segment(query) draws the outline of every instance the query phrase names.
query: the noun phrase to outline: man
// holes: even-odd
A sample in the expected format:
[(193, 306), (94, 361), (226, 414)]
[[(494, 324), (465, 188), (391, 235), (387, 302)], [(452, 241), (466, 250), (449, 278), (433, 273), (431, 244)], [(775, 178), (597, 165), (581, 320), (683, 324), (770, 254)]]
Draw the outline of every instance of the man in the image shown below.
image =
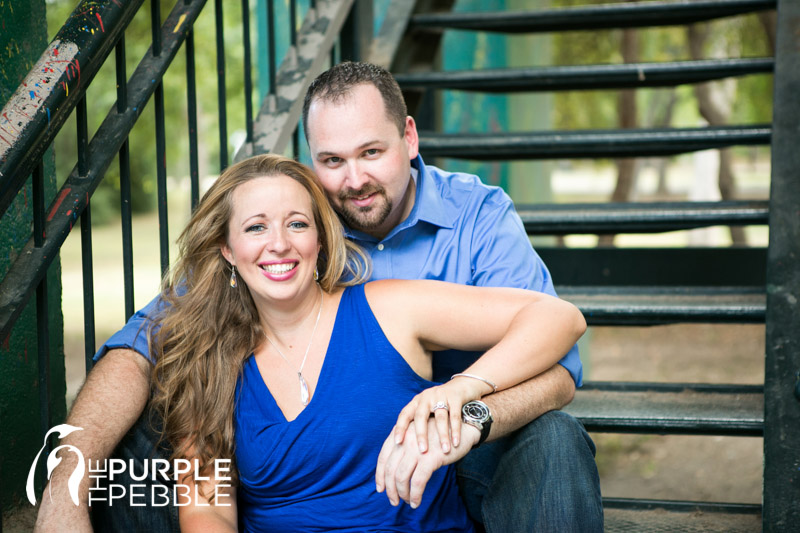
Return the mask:
[[(485, 186), (474, 176), (451, 174), (425, 165), (418, 153), (418, 134), (395, 80), (382, 68), (362, 63), (343, 63), (321, 74), (308, 89), (302, 112), (313, 165), (333, 205), (346, 224), (348, 237), (364, 247), (373, 259), (373, 278), (429, 278), (467, 284), (522, 287), (555, 294), (548, 271), (531, 247), (509, 197), (499, 188)], [(435, 446), (425, 449), (427, 431), (436, 432), (435, 424), (413, 426), (399, 445), (393, 435), (387, 436), (377, 468), (376, 482), (393, 504), (419, 502), (430, 473), (440, 466), (458, 461), (458, 477), (462, 494), (473, 519), (484, 524), (487, 531), (602, 531), (602, 510), (593, 444), (577, 420), (557, 410), (568, 404), (581, 380), (581, 366), (575, 346), (556, 366), (517, 387), (484, 397), (494, 421), (482, 425), (489, 440), (466, 455), (465, 447), (442, 450)], [(91, 372), (67, 422), (85, 428), (64, 439), (93, 460), (107, 457), (143, 411), (148, 398), (149, 362), (136, 352), (147, 354), (146, 337), (138, 331), (145, 318), (139, 313), (98, 352), (108, 352)], [(84, 528), (90, 527), (85, 507), (76, 508), (64, 497), (56, 497), (56, 504), (43, 503), (38, 523), (42, 531), (63, 522), (66, 511)], [(477, 355), (442, 351), (434, 357), (434, 379), (444, 380), (466, 368)], [(64, 468), (54, 476), (53, 489), (57, 495), (71, 470)], [(132, 432), (120, 446), (129, 450), (141, 432)], [(148, 528), (167, 528), (171, 515), (160, 525), (146, 523)], [(85, 502), (89, 483), (81, 485), (81, 502)], [(155, 509), (147, 509), (149, 515), (136, 520), (155, 520)]]

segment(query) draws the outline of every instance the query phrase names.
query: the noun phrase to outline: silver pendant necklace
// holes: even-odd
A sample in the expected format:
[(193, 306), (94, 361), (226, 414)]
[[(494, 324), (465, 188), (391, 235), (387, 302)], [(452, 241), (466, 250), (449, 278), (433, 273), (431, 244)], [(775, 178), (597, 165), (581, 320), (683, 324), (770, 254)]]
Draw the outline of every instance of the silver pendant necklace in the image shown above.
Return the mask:
[[(302, 371), (311, 346), (316, 329), (320, 319), (323, 303), (323, 291), (318, 283), (318, 287), (320, 291), (320, 305), (315, 324), (310, 337), (309, 342), (299, 369), (297, 373), (300, 384), (300, 396), (303, 406), (307, 406), (310, 396), (308, 386), (306, 381), (302, 374)], [(265, 332), (265, 337), (283, 359), (291, 366), (292, 366), (289, 361), (274, 342), (270, 338)]]

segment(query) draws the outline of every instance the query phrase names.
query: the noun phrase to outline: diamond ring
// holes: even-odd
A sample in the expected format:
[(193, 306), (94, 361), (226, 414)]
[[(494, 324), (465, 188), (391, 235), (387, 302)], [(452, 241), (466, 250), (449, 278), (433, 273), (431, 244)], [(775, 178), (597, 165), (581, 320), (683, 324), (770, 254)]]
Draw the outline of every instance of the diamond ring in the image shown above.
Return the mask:
[(449, 413), (449, 407), (447, 403), (443, 401), (438, 401), (433, 407), (431, 411), (432, 413), (439, 409), (444, 409), (448, 411)]

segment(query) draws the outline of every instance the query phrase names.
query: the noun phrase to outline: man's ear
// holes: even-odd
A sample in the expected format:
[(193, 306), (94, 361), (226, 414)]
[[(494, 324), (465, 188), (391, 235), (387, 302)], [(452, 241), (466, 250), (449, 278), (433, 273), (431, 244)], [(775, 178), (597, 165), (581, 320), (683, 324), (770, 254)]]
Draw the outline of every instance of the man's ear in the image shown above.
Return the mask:
[(404, 139), (407, 144), (409, 161), (415, 159), (419, 153), (419, 138), (416, 125), (413, 117), (407, 116), (406, 118), (404, 134)]

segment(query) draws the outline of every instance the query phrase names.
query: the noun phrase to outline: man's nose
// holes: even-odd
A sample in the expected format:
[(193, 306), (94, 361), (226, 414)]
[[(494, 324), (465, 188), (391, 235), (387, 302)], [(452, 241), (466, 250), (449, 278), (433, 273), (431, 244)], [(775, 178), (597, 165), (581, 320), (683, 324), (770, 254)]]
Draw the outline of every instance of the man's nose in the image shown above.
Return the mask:
[(357, 191), (363, 187), (367, 182), (367, 176), (362, 166), (356, 162), (351, 162), (347, 164), (346, 173), (346, 185), (349, 189)]

